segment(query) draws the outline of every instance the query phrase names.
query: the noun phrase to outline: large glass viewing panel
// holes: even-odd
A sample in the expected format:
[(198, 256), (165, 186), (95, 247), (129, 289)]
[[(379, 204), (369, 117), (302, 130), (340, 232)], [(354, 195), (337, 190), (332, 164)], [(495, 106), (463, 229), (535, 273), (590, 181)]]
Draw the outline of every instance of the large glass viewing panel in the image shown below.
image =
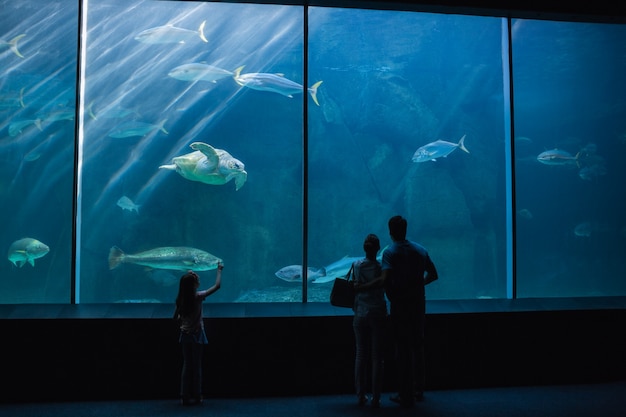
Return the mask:
[(506, 294), (506, 190), (505, 125), (509, 103), (504, 100), (503, 61), (508, 69), (508, 58), (502, 47), (507, 41), (505, 20), (499, 18), (421, 13), (313, 7), (309, 9), (309, 84), (322, 80), (317, 92), (319, 106), (309, 106), (308, 175), (308, 259), (315, 271), (324, 266), (327, 277), (314, 277), (309, 286), (309, 300), (327, 302), (333, 278), (346, 274), (352, 261), (364, 256), (363, 241), (368, 233), (378, 234), (383, 248), (391, 243), (386, 223), (391, 216), (401, 214), (408, 219), (408, 238), (425, 245), (440, 273), (440, 280), (428, 287), (427, 298), (434, 299), (503, 298)]
[(515, 19), (512, 23), (512, 41), (515, 136), (515, 174), (517, 237), (517, 297), (557, 297), (626, 296), (626, 264), (623, 259), (626, 252), (626, 200), (624, 196), (626, 131), (626, 26), (620, 25), (523, 20)]
[(202, 287), (213, 285), (218, 258), (225, 262), (222, 289), (211, 298), (210, 302), (302, 301), (302, 288), (277, 278), (276, 272), (284, 266), (299, 263), (302, 257), (303, 145), (303, 7), (194, 2), (95, 0), (88, 1), (85, 80), (85, 112), (81, 198), (80, 293), (80, 303), (139, 302), (173, 302), (177, 294), (179, 277), (190, 268), (199, 272)]
[(57, 1), (0, 1), (0, 61), (2, 68), (0, 79), (0, 204), (2, 212), (2, 245), (6, 255), (0, 281), (0, 304), (67, 303), (71, 302), (72, 250), (73, 228), (72, 223), (73, 203), (76, 61), (78, 30), (78, 17), (77, 2)]

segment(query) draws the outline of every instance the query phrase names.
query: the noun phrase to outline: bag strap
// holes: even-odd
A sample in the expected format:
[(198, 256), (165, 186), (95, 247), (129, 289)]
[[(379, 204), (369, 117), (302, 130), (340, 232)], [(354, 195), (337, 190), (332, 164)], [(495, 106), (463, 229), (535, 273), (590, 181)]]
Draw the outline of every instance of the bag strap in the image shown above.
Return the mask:
[(351, 267), (346, 276), (346, 280), (350, 281), (351, 275), (353, 279), (353, 273), (352, 275), (354, 265), (352, 263)]

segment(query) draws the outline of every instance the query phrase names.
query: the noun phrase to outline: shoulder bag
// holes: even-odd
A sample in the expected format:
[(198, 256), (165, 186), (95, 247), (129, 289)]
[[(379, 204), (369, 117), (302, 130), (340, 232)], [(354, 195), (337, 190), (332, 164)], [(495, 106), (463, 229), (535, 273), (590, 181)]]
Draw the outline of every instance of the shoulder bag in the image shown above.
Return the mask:
[(330, 295), (330, 303), (334, 306), (351, 308), (354, 306), (355, 294), (352, 278), (353, 265), (350, 269), (345, 277), (339, 277), (335, 278)]

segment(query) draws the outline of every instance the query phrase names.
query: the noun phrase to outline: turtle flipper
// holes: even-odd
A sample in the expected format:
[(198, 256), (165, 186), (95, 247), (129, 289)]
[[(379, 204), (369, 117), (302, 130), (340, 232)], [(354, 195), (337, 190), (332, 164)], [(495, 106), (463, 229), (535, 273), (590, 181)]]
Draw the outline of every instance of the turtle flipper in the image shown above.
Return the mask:
[(240, 173), (239, 171), (235, 177), (235, 181), (236, 191), (237, 191), (243, 186), (247, 179), (247, 172), (245, 171), (241, 171)]
[(174, 164), (169, 164), (167, 165), (163, 165), (159, 166), (159, 169), (174, 170), (174, 172), (177, 168), (178, 167)]
[(219, 162), (219, 156), (216, 150), (212, 146), (202, 142), (194, 142), (189, 146), (194, 150), (199, 151), (207, 157), (207, 162), (210, 167), (216, 166)]

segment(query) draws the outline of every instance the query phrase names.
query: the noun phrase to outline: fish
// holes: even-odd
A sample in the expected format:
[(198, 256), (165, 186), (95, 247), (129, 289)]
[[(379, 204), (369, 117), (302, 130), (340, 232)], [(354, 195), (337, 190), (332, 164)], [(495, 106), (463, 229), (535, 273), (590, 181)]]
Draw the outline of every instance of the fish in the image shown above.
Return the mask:
[(50, 111), (36, 113), (36, 118), (41, 121), (51, 123), (56, 121), (69, 120), (74, 120), (75, 116), (75, 109), (71, 108), (67, 108), (63, 109), (57, 109)]
[(109, 119), (118, 119), (124, 118), (128, 116), (132, 116), (136, 117), (141, 116), (137, 110), (125, 108), (120, 106), (110, 107), (106, 107), (98, 111), (94, 111), (93, 105), (93, 101), (89, 103), (87, 108), (89, 116), (94, 120), (98, 120), (98, 118)]
[(20, 88), (19, 94), (14, 92), (14, 93), (7, 94), (0, 96), (0, 109), (19, 108), (25, 108), (25, 104), (23, 99), (24, 97), (24, 92), (25, 88)]
[(13, 121), (9, 124), (8, 131), (10, 136), (13, 137), (21, 133), (26, 128), (34, 124), (41, 132), (42, 130), (41, 120), (37, 119), (29, 119), (27, 120), (23, 120)]
[(412, 161), (418, 163), (429, 161), (436, 161), (436, 158), (445, 157), (458, 148), (469, 154), (469, 150), (464, 146), (464, 142), (466, 135), (463, 135), (457, 144), (441, 140), (438, 140), (427, 144), (417, 149), (412, 158)]
[(537, 156), (537, 161), (543, 164), (548, 165), (556, 166), (573, 165), (578, 165), (578, 161), (580, 153), (576, 154), (576, 156), (573, 156), (569, 153), (563, 150), (558, 149), (554, 149), (545, 151), (541, 153)]
[(587, 181), (591, 181), (600, 176), (607, 175), (607, 169), (601, 164), (594, 164), (592, 165), (586, 166), (580, 169), (579, 174), (578, 174), (580, 178)]
[(591, 223), (589, 222), (582, 222), (577, 225), (574, 229), (574, 234), (579, 237), (589, 237), (592, 235), (593, 227)]
[[(363, 257), (353, 256), (346, 256), (328, 265), (323, 268), (326, 272), (325, 276), (318, 277), (313, 280), (313, 283), (324, 283), (333, 281), (336, 277), (345, 277), (351, 268), (353, 263), (358, 260), (363, 259)], [(382, 260), (382, 255), (384, 251), (388, 246), (384, 246), (386, 247), (380, 250), (377, 256), (377, 259), (380, 263)]]
[(183, 81), (207, 81), (215, 83), (218, 80), (229, 77), (233, 77), (234, 73), (230, 71), (214, 66), (201, 63), (192, 63), (188, 64), (184, 64), (176, 67), (169, 72), (168, 76), (175, 79)]
[(140, 214), (138, 212), (140, 205), (135, 204), (130, 198), (124, 195), (120, 198), (119, 198), (117, 202), (117, 206), (119, 207), (123, 210), (127, 210), (131, 212), (134, 211), (138, 214)]
[[(275, 275), (279, 278), (287, 282), (302, 282), (302, 272), (303, 268), (302, 265), (290, 265), (282, 268), (275, 272)], [(310, 281), (316, 280), (318, 278), (327, 275), (323, 268), (319, 269), (308, 267), (307, 270), (307, 280)]]
[(18, 49), (17, 44), (19, 40), (26, 36), (26, 34), (21, 34), (8, 41), (6, 41), (0, 40), (0, 50), (5, 49), (9, 49), (16, 55), (21, 58), (25, 58), (24, 57), (20, 52)]
[(191, 247), (159, 247), (134, 254), (126, 254), (118, 246), (114, 246), (110, 249), (108, 258), (109, 269), (114, 269), (118, 267), (122, 264), (133, 264), (145, 266), (156, 269), (162, 269), (184, 271), (192, 270), (195, 271), (206, 271), (218, 268), (218, 263), (222, 263), (221, 259), (205, 251)]
[(24, 264), (28, 263), (34, 267), (34, 260), (45, 256), (50, 250), (47, 245), (34, 238), (26, 237), (15, 241), (10, 246), (8, 252), (8, 260), (12, 262), (16, 266), (22, 267)]
[(207, 43), (208, 41), (204, 33), (206, 21), (205, 19), (200, 25), (197, 31), (176, 27), (172, 25), (168, 25), (151, 28), (141, 32), (133, 39), (146, 44), (166, 44), (177, 43), (181, 44), (193, 39), (197, 36), (204, 42)]
[(117, 138), (121, 138), (137, 136), (144, 136), (153, 131), (159, 130), (166, 134), (170, 133), (163, 127), (167, 119), (165, 119), (157, 124), (151, 124), (143, 122), (135, 121), (131, 121), (123, 123), (119, 125), (108, 134), (109, 137)]
[[(293, 99), (293, 94), (298, 94), (303, 92), (303, 86), (293, 81), (286, 78), (282, 74), (260, 73), (251, 73), (241, 74), (244, 65), (235, 70), (233, 77), (237, 84), (256, 90), (274, 92)], [(317, 90), (323, 81), (318, 81), (307, 89), (316, 105), (319, 106), (317, 95)]]

